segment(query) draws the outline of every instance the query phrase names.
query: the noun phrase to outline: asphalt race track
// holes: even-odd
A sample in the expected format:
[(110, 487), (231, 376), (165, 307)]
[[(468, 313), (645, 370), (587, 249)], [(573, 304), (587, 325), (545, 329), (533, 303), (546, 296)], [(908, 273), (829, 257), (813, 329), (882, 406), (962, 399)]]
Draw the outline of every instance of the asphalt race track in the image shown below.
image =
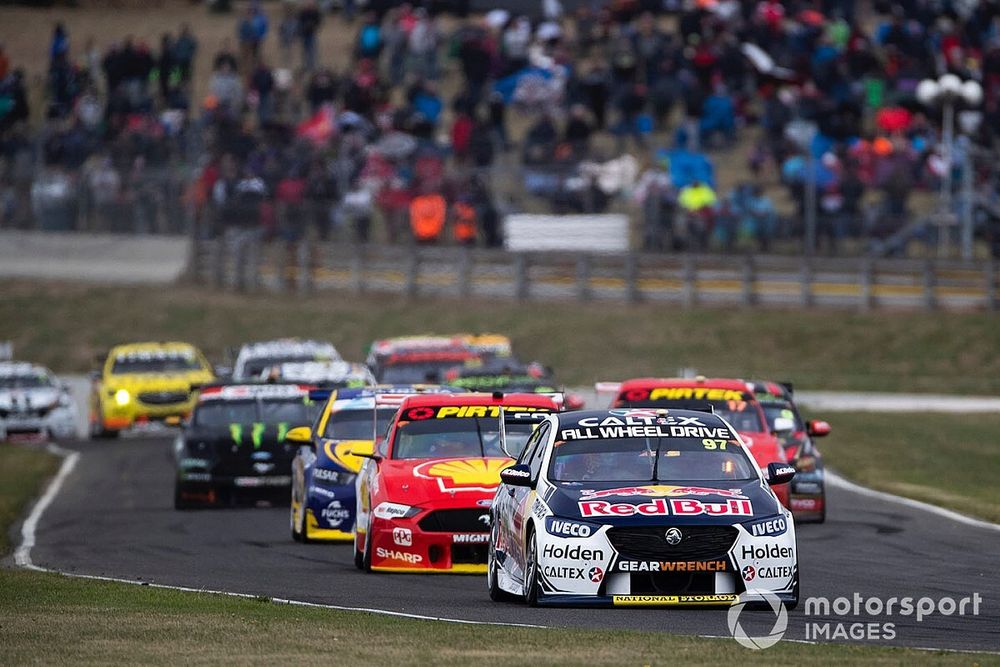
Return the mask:
[[(350, 545), (299, 544), (291, 541), (287, 507), (256, 507), (180, 512), (172, 508), (173, 470), (169, 436), (105, 442), (75, 442), (64, 446), (82, 452), (77, 467), (41, 520), (32, 557), (36, 565), (66, 572), (117, 577), (158, 583), (459, 619), (590, 628), (625, 628), (689, 634), (728, 636), (725, 610), (631, 609), (531, 609), (519, 605), (491, 603), (482, 577), (365, 574), (355, 569)], [(1000, 651), (1000, 532), (962, 525), (923, 511), (831, 488), (827, 524), (800, 526), (798, 533), (803, 600), (812, 596), (860, 598), (959, 598), (980, 594), (979, 616), (934, 614), (917, 623), (915, 616), (881, 616), (805, 617), (805, 603), (791, 613), (785, 639), (805, 639), (807, 622), (894, 623), (894, 640), (864, 640), (884, 645)], [(741, 619), (746, 630), (769, 630), (775, 617), (766, 610)]]

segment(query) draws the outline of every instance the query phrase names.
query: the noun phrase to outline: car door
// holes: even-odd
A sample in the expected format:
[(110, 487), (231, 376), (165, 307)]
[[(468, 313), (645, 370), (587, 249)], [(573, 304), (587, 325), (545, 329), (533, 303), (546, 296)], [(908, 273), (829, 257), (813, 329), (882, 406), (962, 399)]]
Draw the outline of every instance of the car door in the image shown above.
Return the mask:
[(540, 472), (550, 425), (545, 422), (535, 430), (525, 448), (518, 462), (529, 466), (533, 485), (529, 487), (510, 487), (513, 491), (512, 495), (508, 492), (511, 505), (510, 523), (511, 531), (509, 546), (514, 560), (517, 564), (515, 576), (522, 579), (523, 569), (525, 561), (525, 553), (527, 520), (530, 515), (532, 503), (536, 496), (534, 485), (537, 481)]

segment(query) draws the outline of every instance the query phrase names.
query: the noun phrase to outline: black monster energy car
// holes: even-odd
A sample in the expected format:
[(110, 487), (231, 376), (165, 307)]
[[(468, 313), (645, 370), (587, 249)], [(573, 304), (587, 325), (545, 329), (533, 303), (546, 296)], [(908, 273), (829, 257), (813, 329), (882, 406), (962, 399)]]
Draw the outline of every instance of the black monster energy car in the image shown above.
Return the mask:
[(202, 387), (192, 415), (175, 443), (176, 475), (174, 500), (177, 509), (233, 503), (244, 498), (274, 497), (287, 501), (291, 478), (291, 464), (299, 445), (285, 440), (286, 433), (293, 428), (311, 423), (315, 412), (313, 403), (309, 399), (310, 386), (295, 384), (239, 384)]

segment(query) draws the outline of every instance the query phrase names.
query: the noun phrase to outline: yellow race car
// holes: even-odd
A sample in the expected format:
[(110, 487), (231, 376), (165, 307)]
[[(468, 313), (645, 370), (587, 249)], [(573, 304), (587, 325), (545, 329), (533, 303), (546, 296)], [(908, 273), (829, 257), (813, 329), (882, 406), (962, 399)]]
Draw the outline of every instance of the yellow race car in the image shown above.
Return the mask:
[(200, 351), (189, 343), (175, 342), (144, 342), (120, 345), (113, 348), (104, 360), (100, 371), (94, 373), (90, 405), (90, 431), (92, 438), (116, 438), (121, 431), (134, 425), (157, 421), (171, 422), (188, 416), (193, 408), (197, 393), (191, 387), (214, 381), (214, 373), (212, 367)]

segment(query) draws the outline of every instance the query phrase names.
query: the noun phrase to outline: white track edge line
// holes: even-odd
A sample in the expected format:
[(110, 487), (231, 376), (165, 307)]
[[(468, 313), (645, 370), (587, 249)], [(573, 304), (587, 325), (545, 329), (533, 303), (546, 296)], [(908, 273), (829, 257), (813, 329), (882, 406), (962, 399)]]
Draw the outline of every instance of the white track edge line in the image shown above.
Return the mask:
[[(37, 526), (42, 516), (57, 495), (68, 476), (76, 466), (80, 456), (79, 452), (62, 448), (50, 442), (46, 450), (64, 459), (59, 470), (43, 495), (33, 507), (22, 527), (22, 541), (15, 553), (15, 563), (22, 568), (76, 578), (121, 583), (182, 592), (204, 593), (244, 599), (264, 599), (271, 603), (343, 611), (361, 612), (387, 616), (461, 624), (541, 629), (560, 629), (556, 626), (468, 620), (423, 615), (380, 609), (334, 605), (227, 591), (152, 583), (114, 577), (65, 572), (35, 565), (30, 558), (30, 552), (35, 544)], [(866, 488), (849, 481), (831, 471), (825, 471), (835, 485), (850, 491), (884, 499), (938, 514), (961, 523), (1000, 530), (1000, 525), (977, 520), (933, 505)], [(914, 650), (936, 652), (981, 653), (1000, 656), (1000, 652), (982, 651), (971, 649), (954, 649), (900, 646), (895, 648), (909, 648)], [(818, 645), (822, 642), (794, 639), (781, 639), (789, 642)], [(726, 640), (727, 636), (695, 635), (702, 638)]]
[(46, 449), (52, 454), (62, 457), (63, 461), (56, 475), (49, 484), (45, 492), (40, 499), (36, 502), (21, 528), (22, 541), (15, 551), (14, 558), (16, 565), (30, 569), (41, 569), (33, 564), (30, 553), (36, 542), (36, 532), (38, 524), (43, 514), (59, 492), (66, 479), (75, 467), (80, 456), (79, 452), (61, 448), (51, 442)]
[(1000, 524), (993, 523), (968, 516), (964, 514), (925, 502), (873, 489), (855, 483), (828, 469), (825, 472), (827, 482), (833, 486), (861, 495), (886, 501), (931, 513), (946, 519), (969, 526), (987, 530), (1000, 532)]

